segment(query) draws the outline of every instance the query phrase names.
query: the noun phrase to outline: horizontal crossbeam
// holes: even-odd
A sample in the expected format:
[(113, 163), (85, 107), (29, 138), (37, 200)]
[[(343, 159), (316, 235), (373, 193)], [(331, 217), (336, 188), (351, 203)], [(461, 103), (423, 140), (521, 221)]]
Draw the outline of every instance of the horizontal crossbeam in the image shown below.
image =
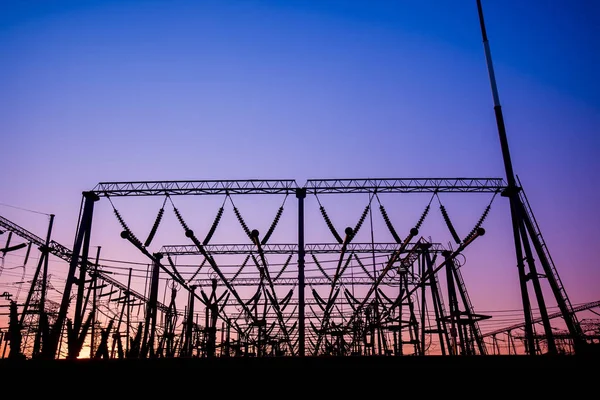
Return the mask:
[[(397, 250), (401, 246), (396, 243), (351, 243), (346, 246), (346, 252), (355, 253), (391, 253)], [(222, 254), (241, 254), (258, 253), (256, 246), (252, 244), (215, 244), (203, 246), (207, 253), (215, 255)], [(337, 243), (318, 243), (316, 244), (306, 244), (304, 249), (306, 254), (321, 254), (338, 253), (342, 250), (342, 245)], [(201, 253), (195, 245), (165, 245), (160, 249), (160, 253), (172, 255), (200, 255)], [(294, 254), (298, 253), (298, 245), (294, 244), (266, 244), (261, 247), (264, 254)], [(444, 250), (440, 244), (432, 243), (429, 252), (440, 252)], [(406, 252), (410, 252), (416, 244), (412, 243), (407, 245)]]
[[(295, 180), (196, 180), (194, 181), (147, 181), (125, 182), (100, 182), (90, 191), (101, 197), (114, 196), (143, 196), (176, 195), (259, 194), (292, 194), (299, 188)], [(312, 179), (307, 181), (304, 187), (309, 194), (337, 193), (404, 193), (427, 192), (475, 192), (492, 193), (501, 191), (506, 188), (506, 184), (502, 178), (396, 178), (392, 179)]]
[(499, 178), (405, 178), (401, 179), (320, 179), (308, 180), (306, 184), (307, 193), (313, 194), (336, 193), (404, 193), (427, 192), (474, 192), (493, 193), (501, 191), (506, 188), (506, 184), (503, 179)]
[(208, 195), (227, 194), (231, 195), (236, 194), (287, 194), (294, 193), (297, 186), (295, 180), (199, 180), (197, 181), (149, 181), (127, 182), (102, 182), (97, 184), (92, 191), (94, 193), (100, 197), (117, 196), (148, 196), (171, 195)]
[[(341, 278), (337, 281), (341, 286), (348, 285), (365, 285), (369, 286), (373, 284), (373, 279), (368, 277), (356, 277), (352, 278)], [(261, 283), (261, 279), (257, 277), (258, 278), (238, 278), (228, 281), (235, 286), (256, 286)], [(311, 286), (331, 286), (331, 280), (324, 277), (305, 277), (305, 284)], [(276, 279), (273, 279), (274, 286), (295, 286), (299, 283), (297, 278), (280, 278)], [(396, 275), (384, 278), (380, 286), (398, 286), (400, 282), (400, 278), (396, 273)], [(199, 279), (192, 281), (191, 285), (202, 287), (211, 287), (212, 283), (212, 279)], [(217, 281), (217, 286), (225, 286), (222, 282)]]

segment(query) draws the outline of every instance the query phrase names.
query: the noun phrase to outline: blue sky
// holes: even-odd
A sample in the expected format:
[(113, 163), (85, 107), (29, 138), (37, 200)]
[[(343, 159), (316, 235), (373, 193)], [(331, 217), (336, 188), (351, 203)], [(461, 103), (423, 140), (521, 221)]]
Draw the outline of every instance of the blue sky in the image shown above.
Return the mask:
[[(475, 1), (177, 1), (37, 1), (0, 3), (0, 125), (3, 167), (0, 176), (0, 214), (44, 237), (47, 219), (10, 206), (56, 214), (54, 239), (71, 247), (83, 192), (104, 181), (236, 179), (296, 179), (299, 185), (312, 178), (505, 177)], [(600, 7), (596, 1), (482, 1), (515, 173), (520, 177), (566, 287), (576, 303), (598, 300), (600, 275), (594, 251), (599, 238), (597, 176), (599, 170), (600, 89), (595, 72), (600, 70), (597, 42)], [(511, 308), (519, 305), (508, 225), (507, 204), (501, 205), (496, 218), (502, 240), (487, 242), (491, 249), (506, 250), (508, 255), (494, 273), (511, 288), (489, 288), (490, 273), (473, 271), (473, 292), (479, 292), (486, 307)], [(464, 230), (468, 231), (489, 199), (473, 203), (457, 201), (453, 213), (465, 215)], [(138, 219), (149, 225), (162, 201), (157, 199)], [(111, 233), (100, 231), (93, 242), (110, 250)], [(484, 300), (487, 291), (510, 294), (496, 303)], [(416, 217), (421, 212), (424, 199), (415, 207)]]

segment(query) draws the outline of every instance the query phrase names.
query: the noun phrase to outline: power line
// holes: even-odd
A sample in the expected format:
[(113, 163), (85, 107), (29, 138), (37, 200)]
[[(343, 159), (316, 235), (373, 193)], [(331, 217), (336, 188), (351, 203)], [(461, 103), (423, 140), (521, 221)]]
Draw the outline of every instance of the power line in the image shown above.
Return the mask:
[(45, 216), (50, 216), (50, 214), (33, 210), (21, 207), (11, 205), (4, 203), (0, 203), (0, 205), (13, 208), (38, 214), (47, 215)]

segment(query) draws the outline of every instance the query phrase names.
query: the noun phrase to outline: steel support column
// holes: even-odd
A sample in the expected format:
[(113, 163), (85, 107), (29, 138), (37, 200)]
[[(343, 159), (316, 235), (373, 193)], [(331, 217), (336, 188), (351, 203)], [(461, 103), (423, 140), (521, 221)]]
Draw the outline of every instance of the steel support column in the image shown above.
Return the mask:
[(47, 284), (47, 274), (50, 239), (53, 225), (54, 214), (51, 214), (45, 243), (41, 248), (41, 253), (37, 268), (35, 272), (29, 292), (21, 313), (19, 325), (22, 329), (24, 319), (29, 310), (28, 311), (30, 303), (37, 286), (40, 270), (42, 270), (41, 287), (41, 292), (38, 307), (38, 329), (36, 333), (32, 355), (32, 357), (37, 357), (39, 354), (41, 343), (41, 333), (47, 328), (42, 326), (44, 318), (43, 315), (45, 311), (45, 299)]
[(298, 188), (296, 191), (296, 196), (298, 199), (298, 329), (299, 335), (298, 344), (299, 348), (298, 353), (301, 358), (305, 355), (305, 278), (304, 274), (305, 264), (304, 233), (304, 200), (306, 197), (306, 188)]
[(189, 294), (187, 315), (187, 319), (185, 327), (186, 330), (184, 344), (185, 342), (184, 356), (191, 357), (193, 352), (193, 325), (194, 307), (195, 293), (196, 286), (190, 286), (190, 290)]
[(143, 337), (142, 350), (140, 353), (141, 358), (145, 358), (148, 354), (151, 359), (154, 355), (154, 343), (156, 326), (157, 304), (159, 285), (159, 275), (161, 267), (160, 260), (162, 258), (162, 254), (158, 253), (154, 254), (154, 258), (151, 281), (150, 293), (148, 302), (146, 306), (146, 311)]
[[(82, 250), (82, 246), (86, 237), (85, 243), (89, 243), (89, 238), (91, 234), (94, 204), (100, 198), (92, 192), (83, 192), (84, 201), (83, 210), (74, 246), (62, 299), (57, 318), (50, 333), (48, 345), (45, 344), (42, 350), (42, 357), (51, 359), (55, 358), (62, 337), (63, 325), (66, 319), (70, 303), (71, 289), (76, 280), (75, 275), (77, 268), (80, 264), (79, 255)], [(80, 266), (85, 269), (85, 264)], [(87, 255), (87, 249), (85, 251)]]

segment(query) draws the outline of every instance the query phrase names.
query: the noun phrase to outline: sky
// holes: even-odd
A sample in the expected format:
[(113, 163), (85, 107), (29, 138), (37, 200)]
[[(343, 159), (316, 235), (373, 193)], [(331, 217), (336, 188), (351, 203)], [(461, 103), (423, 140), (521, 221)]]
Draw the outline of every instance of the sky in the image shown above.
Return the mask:
[[(52, 238), (69, 248), (73, 245), (83, 191), (94, 189), (98, 182), (252, 179), (293, 179), (301, 187), (308, 179), (359, 178), (442, 178), (475, 177), (506, 178), (475, 1), (252, 0), (188, 1), (85, 1), (52, 0), (20, 2), (0, 1), (0, 128), (3, 169), (0, 173), (0, 215), (44, 238), (50, 214), (55, 214)], [(597, 178), (600, 167), (600, 88), (595, 72), (600, 70), (600, 57), (595, 49), (599, 30), (600, 5), (592, 0), (513, 1), (482, 0), (483, 11), (514, 170), (522, 184), (569, 298), (574, 305), (600, 300), (600, 275), (595, 252), (600, 237)], [(488, 219), (480, 250), (461, 268), (475, 308), (491, 312), (521, 308), (507, 200), (498, 196)], [(123, 241), (109, 201), (99, 201), (91, 246), (101, 246), (103, 256), (120, 260), (140, 260)], [(119, 198), (112, 201), (140, 238), (144, 238), (165, 198)], [(472, 228), (491, 198), (484, 196), (440, 196), (462, 236)], [(386, 197), (385, 206), (406, 234), (431, 197), (415, 195), (408, 200)], [(357, 200), (320, 198), (340, 231), (354, 224), (369, 199), (365, 196)], [(264, 233), (283, 199), (250, 198), (237, 200), (247, 219)], [(319, 217), (318, 202), (307, 198), (308, 241), (332, 240)], [(20, 256), (6, 256), (2, 291), (12, 288)], [(295, 241), (294, 197), (286, 203), (292, 210), (280, 240)], [(229, 212), (231, 237), (221, 230), (214, 240), (244, 241), (234, 217)], [(207, 220), (197, 232), (205, 232), (224, 198), (214, 198), (203, 210)], [(444, 244), (449, 240), (443, 224), (423, 233)], [(183, 196), (173, 202), (193, 216), (202, 212)], [(179, 230), (178, 237), (163, 235), (161, 244), (189, 244)], [(56, 279), (64, 266), (53, 260)]]

